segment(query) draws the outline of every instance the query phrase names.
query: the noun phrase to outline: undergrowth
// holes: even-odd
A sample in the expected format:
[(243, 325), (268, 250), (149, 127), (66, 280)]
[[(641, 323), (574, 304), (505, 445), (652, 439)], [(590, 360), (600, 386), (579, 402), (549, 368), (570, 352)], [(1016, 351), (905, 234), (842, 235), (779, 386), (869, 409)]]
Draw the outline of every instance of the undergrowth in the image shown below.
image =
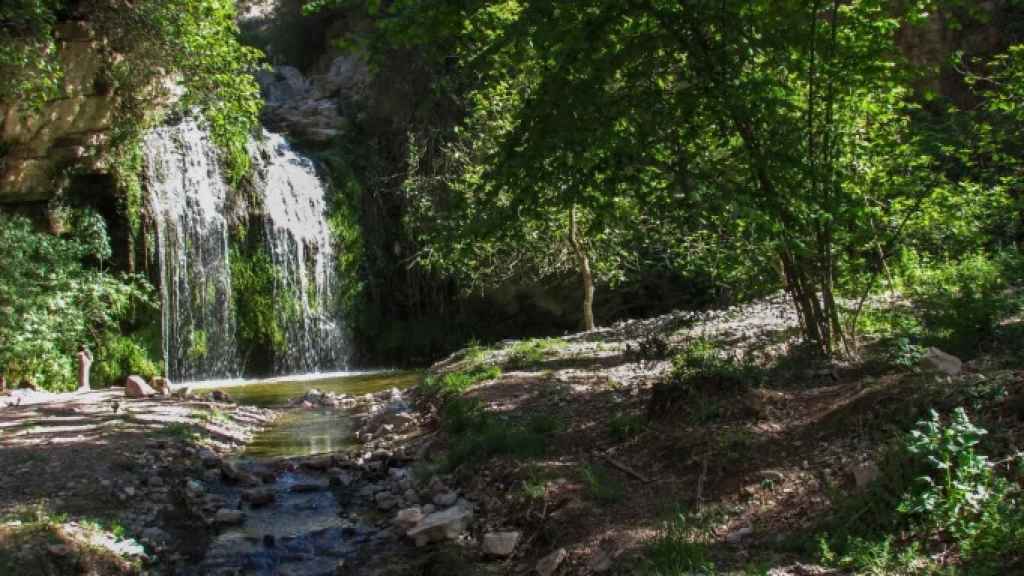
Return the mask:
[[(880, 477), (865, 493), (839, 500), (834, 515), (818, 540), (819, 555), (824, 563), (861, 574), (894, 575), (966, 574), (982, 576), (1008, 573), (1010, 567), (1022, 568), (1024, 544), (1024, 512), (1019, 484), (1020, 471), (1004, 475), (996, 474), (996, 467), (978, 448), (981, 438), (988, 432), (972, 423), (963, 407), (958, 408), (945, 420), (934, 412), (912, 431), (888, 449), (880, 465)], [(948, 551), (936, 556), (936, 550)]]
[(533, 339), (516, 342), (510, 349), (508, 354), (507, 365), (511, 368), (524, 368), (533, 367), (541, 363), (546, 359), (549, 352), (557, 350), (565, 346), (564, 342), (558, 339), (552, 338), (544, 338), (542, 339)]
[(534, 458), (545, 454), (547, 441), (558, 429), (557, 420), (544, 415), (535, 416), (524, 423), (511, 422), (486, 410), (477, 399), (456, 397), (448, 400), (444, 405), (441, 416), (441, 428), (449, 435), (450, 446), (442, 466), (451, 472), (465, 465), (476, 465), (496, 456), (509, 456), (517, 458)]
[(712, 576), (717, 572), (710, 551), (710, 545), (716, 539), (713, 531), (714, 519), (711, 514), (689, 513), (682, 511), (676, 511), (662, 523), (657, 537), (647, 549), (641, 573), (645, 576)]
[(744, 411), (745, 403), (736, 400), (753, 388), (761, 385), (764, 375), (763, 369), (752, 364), (739, 362), (725, 354), (711, 341), (698, 339), (682, 353), (673, 358), (673, 368), (666, 380), (655, 385), (648, 406), (648, 417), (655, 418), (670, 416), (679, 413), (684, 414), (691, 423), (702, 424), (737, 415), (737, 411)]
[(459, 395), (478, 383), (500, 377), (502, 373), (500, 367), (477, 367), (471, 370), (452, 372), (441, 375), (428, 375), (419, 387), (419, 391), (426, 397), (438, 399), (443, 401), (448, 398)]

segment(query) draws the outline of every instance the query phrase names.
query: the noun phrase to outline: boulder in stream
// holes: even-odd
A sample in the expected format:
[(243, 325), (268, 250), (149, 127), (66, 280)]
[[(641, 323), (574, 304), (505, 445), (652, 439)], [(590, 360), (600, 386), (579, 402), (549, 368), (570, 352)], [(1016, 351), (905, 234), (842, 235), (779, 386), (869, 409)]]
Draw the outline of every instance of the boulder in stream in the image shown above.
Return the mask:
[(214, 524), (222, 526), (238, 525), (244, 521), (244, 514), (239, 510), (223, 508), (216, 512), (213, 520)]

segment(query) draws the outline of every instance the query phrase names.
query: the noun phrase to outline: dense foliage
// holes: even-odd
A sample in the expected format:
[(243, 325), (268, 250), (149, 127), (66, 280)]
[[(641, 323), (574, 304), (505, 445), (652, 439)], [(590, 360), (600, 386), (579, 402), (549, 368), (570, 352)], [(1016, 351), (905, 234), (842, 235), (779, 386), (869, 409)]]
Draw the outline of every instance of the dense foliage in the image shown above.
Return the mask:
[[(806, 337), (828, 355), (853, 348), (864, 298), (895, 281), (937, 312), (924, 322), (940, 333), (959, 319), (938, 317), (953, 298), (971, 298), (952, 269), (993, 270), (1000, 280), (981, 280), (980, 306), (987, 306), (1012, 267), (996, 265), (1016, 243), (1019, 229), (1020, 49), (975, 56), (970, 68), (956, 69), (965, 92), (986, 104), (966, 110), (926, 87), (935, 70), (903, 57), (904, 44), (940, 14), (950, 26), (967, 26), (984, 16), (955, 2), (927, 0), (899, 4), (870, 0), (847, 2), (523, 2), (516, 0), (357, 2), (309, 2), (308, 10), (358, 6), (376, 16), (376, 34), (346, 38), (348, 45), (368, 47), (373, 58), (415, 48), (440, 71), (434, 89), (459, 103), (461, 118), (441, 128), (410, 127), (405, 185), (408, 210), (405, 225), (418, 242), (420, 263), (460, 279), (461, 285), (484, 288), (527, 278), (545, 279), (569, 271), (604, 287), (663, 268), (710, 280), (711, 289), (738, 297), (785, 287), (799, 311)], [(972, 347), (1008, 308), (995, 305), (989, 316), (963, 321), (974, 324), (958, 347)]]
[[(77, 384), (77, 365), (75, 353), (80, 345), (87, 345), (95, 352), (110, 342), (119, 347), (120, 322), (127, 319), (135, 309), (152, 306), (152, 294), (145, 281), (135, 277), (106, 272), (103, 262), (111, 256), (104, 220), (92, 211), (81, 211), (72, 218), (67, 232), (59, 236), (37, 231), (26, 217), (0, 215), (0, 245), (4, 245), (4, 256), (0, 262), (0, 371), (12, 385), (24, 380), (55, 390), (73, 389)], [(146, 362), (147, 355), (142, 351), (139, 362)], [(111, 354), (120, 358), (125, 354)]]
[(234, 0), (170, 1), (152, 0), (130, 3), (112, 0), (18, 0), (0, 7), (0, 73), (13, 80), (0, 87), (0, 102), (16, 102), (19, 106), (40, 108), (46, 101), (62, 97), (65, 86), (59, 45), (62, 40), (62, 29), (83, 20), (94, 35), (103, 64), (104, 92), (119, 94), (114, 145), (134, 145), (141, 129), (151, 122), (156, 102), (169, 100), (168, 86), (176, 82), (185, 90), (178, 104), (185, 109), (200, 107), (236, 181), (249, 169), (246, 141), (257, 125), (261, 103), (258, 87), (251, 73), (257, 68), (262, 54), (239, 43)]

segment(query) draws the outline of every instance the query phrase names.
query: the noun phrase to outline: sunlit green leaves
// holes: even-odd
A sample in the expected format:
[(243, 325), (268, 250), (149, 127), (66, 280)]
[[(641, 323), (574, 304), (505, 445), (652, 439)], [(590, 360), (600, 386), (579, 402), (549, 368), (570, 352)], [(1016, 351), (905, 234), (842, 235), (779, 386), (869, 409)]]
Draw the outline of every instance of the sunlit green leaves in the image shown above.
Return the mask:
[(118, 322), (128, 314), (132, 306), (152, 306), (152, 295), (145, 281), (138, 277), (110, 274), (94, 266), (86, 266), (87, 261), (109, 257), (110, 249), (102, 219), (93, 212), (87, 211), (73, 215), (70, 232), (61, 238), (36, 231), (29, 220), (22, 217), (0, 215), (0, 245), (4, 246), (4, 258), (0, 259), (0, 370), (12, 383), (24, 377), (53, 390), (71, 389), (76, 385), (74, 355), (79, 345), (85, 344), (95, 349), (118, 328)]

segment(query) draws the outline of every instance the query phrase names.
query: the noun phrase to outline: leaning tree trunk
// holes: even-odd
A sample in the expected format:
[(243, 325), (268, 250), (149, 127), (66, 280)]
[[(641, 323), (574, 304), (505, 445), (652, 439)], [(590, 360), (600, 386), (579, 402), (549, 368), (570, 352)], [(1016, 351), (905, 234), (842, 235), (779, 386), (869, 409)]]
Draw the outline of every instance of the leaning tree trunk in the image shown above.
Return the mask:
[(570, 215), (570, 241), (575, 254), (580, 275), (583, 294), (582, 299), (582, 327), (586, 332), (595, 329), (593, 310), (594, 290), (595, 291), (589, 257), (581, 239), (580, 240), (575, 206), (573, 206)]

